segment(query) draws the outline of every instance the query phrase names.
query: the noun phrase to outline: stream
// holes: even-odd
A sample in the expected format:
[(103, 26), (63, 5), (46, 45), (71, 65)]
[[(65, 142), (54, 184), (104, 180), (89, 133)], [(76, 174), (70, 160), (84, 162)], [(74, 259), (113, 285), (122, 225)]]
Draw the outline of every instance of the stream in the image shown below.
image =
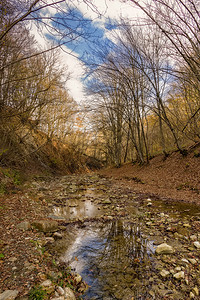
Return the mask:
[[(112, 299), (132, 300), (139, 299), (199, 299), (200, 271), (199, 263), (200, 255), (200, 210), (198, 206), (182, 202), (175, 202), (168, 199), (160, 199), (154, 196), (136, 193), (128, 187), (113, 183), (107, 178), (94, 174), (90, 175), (66, 176), (53, 181), (44, 187), (43, 192), (51, 201), (49, 218), (62, 220), (67, 223), (62, 239), (57, 241), (54, 247), (61, 261), (67, 262), (73, 272), (80, 274), (89, 287), (81, 299), (101, 299), (105, 300)], [(161, 243), (166, 243), (172, 247), (173, 253), (167, 254), (163, 253), (157, 254), (156, 249)]]

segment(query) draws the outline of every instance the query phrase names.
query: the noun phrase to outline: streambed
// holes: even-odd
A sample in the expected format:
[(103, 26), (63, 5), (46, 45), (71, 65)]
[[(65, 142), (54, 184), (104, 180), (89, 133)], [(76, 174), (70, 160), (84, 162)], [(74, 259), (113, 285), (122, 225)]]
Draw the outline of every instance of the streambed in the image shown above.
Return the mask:
[[(107, 178), (103, 178), (97, 175), (84, 175), (82, 176), (66, 176), (51, 184), (46, 188), (46, 192), (52, 200), (52, 204), (50, 217), (66, 221), (67, 225), (62, 239), (57, 241), (54, 248), (61, 260), (68, 263), (71, 267), (72, 271), (80, 274), (89, 287), (81, 299), (101, 299), (105, 300), (112, 299), (182, 299), (199, 298), (200, 273), (199, 263), (200, 253), (198, 241), (200, 241), (200, 207), (180, 202), (176, 202), (147, 195), (136, 194), (130, 189), (114, 185)], [(173, 253), (157, 255), (155, 251), (158, 245), (165, 242), (173, 248)], [(180, 278), (176, 276), (179, 272)]]

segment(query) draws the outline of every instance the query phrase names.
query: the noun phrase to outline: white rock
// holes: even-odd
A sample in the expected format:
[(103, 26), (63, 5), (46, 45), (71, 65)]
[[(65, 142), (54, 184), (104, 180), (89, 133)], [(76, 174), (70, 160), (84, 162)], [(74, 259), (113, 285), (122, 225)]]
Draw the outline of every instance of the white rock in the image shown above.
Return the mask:
[(64, 289), (64, 295), (65, 299), (70, 300), (76, 300), (75, 296), (73, 292), (70, 288), (66, 287)]
[(183, 271), (181, 271), (173, 275), (174, 278), (179, 279), (184, 279), (184, 275), (185, 276)]
[(186, 259), (184, 258), (183, 258), (182, 257), (181, 262), (188, 263), (190, 262)]
[(197, 241), (196, 242), (195, 240), (194, 245), (197, 249), (200, 249), (200, 243)]
[(165, 243), (161, 243), (163, 244), (158, 245), (155, 252), (157, 253), (155, 254), (172, 254), (174, 252), (172, 247), (169, 245)]
[(4, 291), (4, 292), (0, 294), (0, 300), (14, 300), (17, 296), (19, 292), (16, 290), (8, 290)]
[(165, 278), (166, 277), (170, 274), (170, 272), (166, 270), (163, 269), (160, 273), (161, 276)]
[(46, 280), (40, 284), (41, 286), (46, 287), (50, 287), (52, 284), (51, 280)]
[(63, 296), (65, 292), (64, 293), (64, 289), (60, 286), (59, 285), (56, 289), (59, 295)]
[(58, 239), (62, 239), (62, 237), (63, 237), (61, 233), (57, 232), (56, 232), (53, 234), (54, 238)]
[(61, 297), (56, 297), (50, 299), (52, 300), (65, 300), (65, 297), (63, 296), (59, 296)]

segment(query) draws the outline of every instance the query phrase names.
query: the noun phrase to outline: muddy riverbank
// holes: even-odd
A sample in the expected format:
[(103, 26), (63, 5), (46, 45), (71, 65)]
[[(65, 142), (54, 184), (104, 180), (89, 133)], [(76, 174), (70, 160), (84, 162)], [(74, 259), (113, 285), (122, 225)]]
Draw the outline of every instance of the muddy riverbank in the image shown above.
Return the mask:
[[(137, 192), (128, 185), (121, 185), (101, 175), (94, 174), (67, 176), (45, 180), (35, 180), (25, 186), (25, 190), (21, 194), (15, 195), (1, 203), (3, 210), (4, 219), (1, 224), (3, 231), (2, 239), (1, 276), (1, 292), (12, 289), (19, 291), (18, 297), (26, 297), (33, 285), (40, 285), (47, 280), (52, 281), (53, 288), (45, 298), (50, 299), (64, 297), (55, 292), (59, 285), (63, 287), (69, 286), (69, 278), (72, 282), (77, 273), (81, 276), (82, 282), (81, 288), (71, 284), (71, 288), (77, 299), (135, 299), (198, 299), (199, 295), (200, 275), (199, 261), (200, 257), (200, 210), (199, 206), (181, 202), (176, 202), (169, 199)], [(62, 265), (69, 265), (71, 270), (66, 282), (62, 280), (54, 282), (50, 275), (53, 267), (58, 262)], [(38, 219), (49, 222), (58, 222), (57, 232), (39, 232), (31, 224)], [(28, 221), (31, 225), (28, 230), (20, 230), (19, 224)], [(40, 246), (40, 240), (47, 240), (46, 244)], [(23, 207), (24, 211), (19, 217), (18, 213)], [(87, 291), (83, 293), (85, 285), (89, 286)], [(164, 250), (159, 251), (159, 247), (163, 244)], [(21, 267), (26, 260), (25, 268)], [(14, 209), (21, 203), (17, 211)]]

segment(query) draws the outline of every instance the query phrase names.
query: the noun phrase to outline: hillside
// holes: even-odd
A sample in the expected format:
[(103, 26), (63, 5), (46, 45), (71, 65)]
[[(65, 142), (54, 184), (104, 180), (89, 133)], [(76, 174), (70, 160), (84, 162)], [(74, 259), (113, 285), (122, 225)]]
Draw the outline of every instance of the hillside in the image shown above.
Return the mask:
[(142, 165), (130, 163), (126, 164), (119, 168), (112, 167), (100, 171), (101, 174), (112, 178), (122, 184), (134, 189), (135, 190), (144, 193), (148, 193), (168, 198), (193, 202), (200, 204), (200, 146), (198, 145), (190, 149), (188, 155), (184, 157), (178, 152), (173, 153), (165, 160), (162, 154), (153, 158), (148, 165)]

